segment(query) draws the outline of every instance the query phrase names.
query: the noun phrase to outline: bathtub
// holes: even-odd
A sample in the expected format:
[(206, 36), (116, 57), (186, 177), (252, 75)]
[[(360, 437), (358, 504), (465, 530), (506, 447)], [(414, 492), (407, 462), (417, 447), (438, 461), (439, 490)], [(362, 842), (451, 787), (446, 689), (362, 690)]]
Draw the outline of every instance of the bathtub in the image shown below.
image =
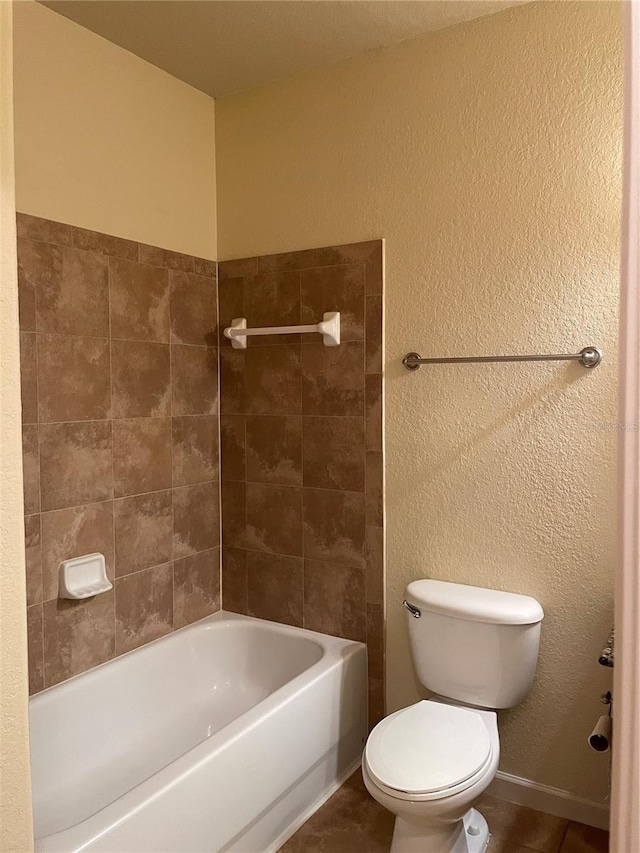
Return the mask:
[(223, 611), (34, 696), (29, 702), (35, 841), (36, 853), (71, 853), (75, 851), (178, 853), (193, 851), (232, 851), (254, 853), (276, 850), (358, 765), (366, 735), (366, 648), (361, 644)]

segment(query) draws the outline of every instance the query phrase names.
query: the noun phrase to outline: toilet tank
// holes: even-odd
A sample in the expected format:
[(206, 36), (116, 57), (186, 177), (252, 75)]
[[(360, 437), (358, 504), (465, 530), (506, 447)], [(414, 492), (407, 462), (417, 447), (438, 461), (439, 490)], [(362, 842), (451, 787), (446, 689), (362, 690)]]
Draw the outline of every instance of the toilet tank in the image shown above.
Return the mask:
[(421, 683), (435, 694), (464, 703), (492, 709), (508, 708), (519, 704), (530, 690), (537, 663), (541, 622), (545, 613), (538, 601), (530, 597), (506, 592), (434, 580), (417, 580), (408, 585), (406, 592), (408, 627), (414, 666)]

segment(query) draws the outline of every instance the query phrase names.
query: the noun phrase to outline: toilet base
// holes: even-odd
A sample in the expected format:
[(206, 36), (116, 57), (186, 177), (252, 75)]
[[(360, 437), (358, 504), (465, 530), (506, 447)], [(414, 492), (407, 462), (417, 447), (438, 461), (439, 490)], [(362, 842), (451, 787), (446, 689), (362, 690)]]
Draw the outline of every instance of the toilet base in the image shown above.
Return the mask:
[(477, 810), (472, 808), (465, 815), (462, 821), (430, 827), (413, 823), (401, 818), (396, 818), (390, 853), (484, 853), (488, 844), (490, 835), (487, 821)]

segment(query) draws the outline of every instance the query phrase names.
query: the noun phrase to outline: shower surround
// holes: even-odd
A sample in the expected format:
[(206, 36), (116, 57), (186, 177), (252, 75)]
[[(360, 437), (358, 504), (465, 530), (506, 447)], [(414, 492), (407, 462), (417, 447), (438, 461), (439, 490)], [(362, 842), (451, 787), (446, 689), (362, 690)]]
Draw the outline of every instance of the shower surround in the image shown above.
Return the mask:
[[(383, 716), (383, 452), (382, 429), (383, 247), (382, 240), (219, 262), (220, 394), (223, 564), (222, 583), (225, 609), (368, 643), (370, 723)], [(248, 327), (317, 323), (326, 311), (341, 312), (341, 346), (326, 348), (317, 334), (249, 338), (246, 350), (233, 349), (221, 331), (236, 317), (246, 317)]]
[[(35, 217), (18, 215), (18, 242), (30, 692), (37, 692), (219, 610), (219, 490), (215, 263)], [(102, 551), (114, 589), (83, 602), (58, 599), (58, 568), (62, 559)]]
[[(376, 241), (216, 263), (55, 222), (18, 214), (18, 236), (30, 692), (35, 693), (219, 610), (224, 609), (368, 643), (370, 722), (380, 719), (383, 707), (383, 468), (382, 415), (383, 244)], [(315, 334), (250, 339), (247, 350), (235, 350), (220, 332), (234, 317), (245, 316), (250, 326), (314, 323), (331, 310), (341, 313), (341, 345), (328, 349)], [(97, 551), (104, 554), (113, 591), (79, 602), (58, 599), (58, 570), (61, 560)], [(222, 513), (222, 586), (220, 582), (220, 509)]]

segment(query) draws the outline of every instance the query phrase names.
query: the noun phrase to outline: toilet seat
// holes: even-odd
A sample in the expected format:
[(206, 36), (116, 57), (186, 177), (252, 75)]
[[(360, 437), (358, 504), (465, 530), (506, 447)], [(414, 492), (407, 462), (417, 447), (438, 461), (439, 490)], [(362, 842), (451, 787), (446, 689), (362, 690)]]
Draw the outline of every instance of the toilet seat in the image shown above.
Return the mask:
[(373, 782), (390, 795), (401, 799), (422, 800), (439, 799), (454, 794), (474, 784), (484, 773), (492, 758), (493, 751), (490, 733), (481, 714), (471, 709), (430, 701), (422, 701), (386, 717), (376, 726), (368, 738), (364, 756), (367, 770)]

